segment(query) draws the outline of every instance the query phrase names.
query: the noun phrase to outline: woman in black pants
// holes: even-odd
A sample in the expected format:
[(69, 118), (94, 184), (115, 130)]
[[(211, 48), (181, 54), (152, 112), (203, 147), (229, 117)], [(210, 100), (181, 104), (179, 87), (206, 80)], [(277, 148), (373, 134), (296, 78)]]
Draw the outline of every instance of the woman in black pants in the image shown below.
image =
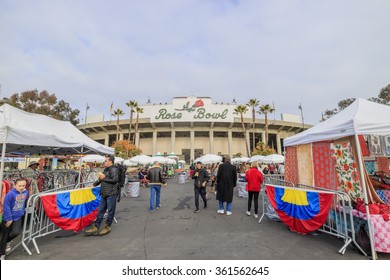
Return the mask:
[(250, 169), (246, 171), (245, 178), (246, 181), (248, 182), (246, 186), (248, 193), (248, 210), (246, 211), (246, 215), (250, 216), (251, 215), (251, 211), (252, 199), (254, 200), (254, 217), (258, 219), (258, 199), (261, 186), (264, 180), (262, 173), (258, 170), (258, 162), (253, 162)]

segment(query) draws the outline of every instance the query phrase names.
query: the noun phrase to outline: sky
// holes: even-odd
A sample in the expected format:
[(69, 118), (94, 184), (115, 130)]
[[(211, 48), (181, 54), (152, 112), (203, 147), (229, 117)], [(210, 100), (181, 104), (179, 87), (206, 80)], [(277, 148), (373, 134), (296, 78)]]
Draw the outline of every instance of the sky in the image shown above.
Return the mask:
[(143, 105), (149, 98), (152, 103), (166, 102), (171, 103), (172, 98), (178, 96), (209, 96), (216, 102), (230, 102), (235, 98), (238, 103), (246, 104), (251, 98), (256, 98), (262, 104), (274, 104), (276, 120), (282, 113), (300, 115), (299, 104), (301, 104), (305, 123), (316, 124), (321, 118), (321, 112), (337, 107), (337, 102), (345, 98), (358, 97), (365, 98), (376, 97), (382, 88), (390, 83), (390, 0), (319, 0), (315, 1), (295, 0), (120, 0), (72, 0), (60, 1), (0, 0), (0, 98), (28, 90), (46, 90), (80, 110), (79, 120), (84, 119), (87, 102), (90, 108), (87, 115), (102, 114), (109, 116), (110, 103), (126, 112), (130, 109), (124, 104), (132, 99)]

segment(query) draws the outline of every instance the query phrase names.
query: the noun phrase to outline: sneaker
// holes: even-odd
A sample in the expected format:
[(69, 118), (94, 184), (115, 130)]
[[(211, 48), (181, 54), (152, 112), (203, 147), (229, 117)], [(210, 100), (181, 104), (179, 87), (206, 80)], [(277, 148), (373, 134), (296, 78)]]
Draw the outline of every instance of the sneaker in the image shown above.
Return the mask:
[(149, 211), (151, 212), (149, 213), (152, 213), (156, 210), (153, 209)]
[(207, 204), (205, 204), (204, 207), (204, 209), (207, 209)]
[(11, 242), (8, 242), (6, 245), (6, 247), (5, 252), (8, 253), (11, 251), (12, 247), (11, 246)]
[(197, 208), (194, 212), (195, 213), (197, 213), (201, 210), (198, 209)]
[(161, 207), (156, 207), (156, 210), (159, 210), (160, 208)]
[(0, 258), (0, 260), (5, 260), (5, 255), (1, 255)]
[(105, 225), (105, 227), (99, 232), (99, 236), (102, 236), (107, 234), (111, 232), (111, 227), (107, 225)]
[(258, 216), (259, 218), (258, 214), (254, 214), (254, 216), (257, 220)]
[(227, 211), (226, 213), (228, 216), (232, 215), (232, 212), (231, 211)]
[(99, 230), (94, 224), (93, 226), (86, 230), (85, 229), (85, 234), (88, 236), (95, 235), (93, 236), (97, 236), (99, 234)]
[(219, 214), (224, 214), (224, 210), (222, 209), (220, 209), (216, 212)]
[(249, 216), (251, 215), (250, 211), (246, 211), (246, 215)]

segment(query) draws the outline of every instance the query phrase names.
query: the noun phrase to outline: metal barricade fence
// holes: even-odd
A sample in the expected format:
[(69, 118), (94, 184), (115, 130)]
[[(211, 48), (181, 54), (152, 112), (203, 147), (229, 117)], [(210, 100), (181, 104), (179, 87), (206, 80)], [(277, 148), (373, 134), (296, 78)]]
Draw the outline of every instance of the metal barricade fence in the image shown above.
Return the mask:
[[(275, 186), (286, 189), (300, 189), (315, 192), (333, 194), (333, 199), (331, 208), (326, 221), (319, 231), (344, 239), (344, 245), (339, 249), (338, 253), (344, 254), (348, 246), (352, 243), (366, 256), (368, 256), (357, 243), (355, 239), (355, 234), (352, 210), (352, 206), (350, 198), (346, 193), (314, 186), (312, 186), (301, 184), (294, 185), (293, 183), (269, 176), (265, 178), (265, 184), (268, 185)], [(259, 224), (265, 214), (264, 199), (266, 195), (265, 188), (261, 190), (261, 194), (263, 197), (263, 214), (259, 220)]]
[(284, 175), (278, 174), (265, 174), (264, 177), (264, 182), (261, 187), (261, 189), (259, 195), (261, 196), (262, 202), (262, 214), (260, 217), (258, 222), (261, 223), (261, 222), (263, 218), (266, 214), (266, 206), (265, 202), (266, 198), (265, 185), (268, 184), (279, 185), (284, 186), (295, 187), (293, 183), (292, 182), (284, 181)]
[(52, 222), (47, 216), (42, 204), (41, 200), (41, 196), (51, 194), (53, 194), (82, 187), (86, 186), (91, 184), (91, 182), (85, 182), (78, 185), (79, 184), (74, 184), (51, 190), (34, 194), (30, 196), (27, 202), (26, 213), (24, 218), (24, 222), (21, 237), (21, 241), (17, 245), (13, 246), (12, 251), (20, 245), (24, 246), (23, 247), (29, 255), (33, 255), (28, 245), (32, 242), (37, 254), (40, 254), (40, 252), (36, 239), (56, 232), (62, 230)]
[(367, 256), (366, 252), (362, 249), (356, 241), (355, 236), (355, 232), (353, 214), (352, 209), (353, 211), (352, 203), (349, 195), (341, 191), (331, 190), (315, 186), (311, 186), (302, 184), (298, 184), (297, 187), (298, 188), (321, 191), (334, 194), (330, 212), (329, 213), (326, 221), (322, 227), (318, 230), (325, 233), (344, 239), (344, 245), (340, 248), (339, 253), (344, 254), (348, 246), (352, 243), (366, 256)]

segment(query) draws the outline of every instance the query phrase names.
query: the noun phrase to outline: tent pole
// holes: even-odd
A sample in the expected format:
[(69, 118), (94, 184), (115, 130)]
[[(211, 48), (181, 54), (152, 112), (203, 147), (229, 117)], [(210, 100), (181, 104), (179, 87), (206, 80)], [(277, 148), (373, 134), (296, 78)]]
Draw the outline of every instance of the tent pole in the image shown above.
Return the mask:
[(5, 160), (6, 144), (6, 140), (4, 140), (4, 142), (2, 144), (1, 166), (0, 167), (0, 201), (2, 198), (2, 184), (4, 172)]
[(6, 147), (8, 135), (8, 127), (5, 127), (4, 132), (4, 141), (2, 144), (2, 149), (1, 160), (2, 158), (0, 165), (0, 202), (2, 198), (2, 182), (4, 177), (4, 173), (5, 159)]
[[(82, 155), (81, 160), (79, 163), (79, 170), (78, 183), (78, 187), (80, 187), (81, 177), (81, 173), (83, 161), (83, 157)], [(81, 147), (81, 155), (83, 152), (83, 147)]]
[(359, 166), (360, 176), (362, 184), (364, 200), (364, 202), (366, 210), (367, 221), (370, 239), (371, 251), (373, 260), (377, 260), (377, 257), (374, 245), (374, 236), (372, 227), (371, 223), (371, 219), (369, 211), (368, 203), (367, 188), (366, 183), (364, 177), (364, 170), (361, 150), (359, 142), (358, 136), (359, 135), (355, 134), (355, 140)]

